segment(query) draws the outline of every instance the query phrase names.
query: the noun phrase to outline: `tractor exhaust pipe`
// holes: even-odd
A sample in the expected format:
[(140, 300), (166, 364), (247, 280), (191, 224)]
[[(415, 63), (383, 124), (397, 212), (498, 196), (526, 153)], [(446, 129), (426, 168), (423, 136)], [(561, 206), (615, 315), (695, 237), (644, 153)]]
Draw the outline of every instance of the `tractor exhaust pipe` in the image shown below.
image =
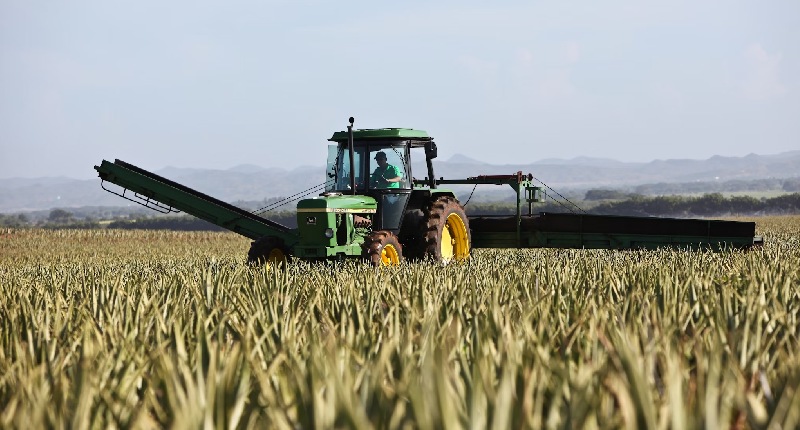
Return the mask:
[(350, 182), (351, 194), (354, 195), (356, 194), (355, 167), (354, 166), (354, 146), (353, 131), (354, 117), (349, 117), (348, 134), (348, 148), (349, 152), (350, 172)]

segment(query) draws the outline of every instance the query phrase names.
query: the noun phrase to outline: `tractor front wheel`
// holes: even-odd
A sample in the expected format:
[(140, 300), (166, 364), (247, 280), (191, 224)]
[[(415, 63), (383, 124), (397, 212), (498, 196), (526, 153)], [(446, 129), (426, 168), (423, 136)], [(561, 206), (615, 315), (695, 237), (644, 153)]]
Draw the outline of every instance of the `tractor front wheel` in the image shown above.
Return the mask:
[(364, 258), (368, 260), (374, 266), (398, 266), (403, 259), (402, 252), (402, 247), (398, 239), (393, 233), (386, 231), (378, 231), (372, 233), (365, 241), (363, 247), (363, 252)]
[(425, 239), (424, 247), (424, 257), (431, 258), (435, 261), (447, 263), (451, 261), (466, 261), (470, 256), (471, 240), (467, 217), (463, 208), (455, 198), (448, 196), (442, 196), (433, 201), (426, 212), (427, 218), (427, 223), (423, 225), (424, 231), (422, 232)]
[(266, 264), (270, 266), (277, 266), (284, 265), (289, 261), (290, 257), (288, 249), (282, 240), (273, 236), (264, 236), (252, 242), (251, 247), (248, 253), (248, 263), (255, 265), (259, 265)]

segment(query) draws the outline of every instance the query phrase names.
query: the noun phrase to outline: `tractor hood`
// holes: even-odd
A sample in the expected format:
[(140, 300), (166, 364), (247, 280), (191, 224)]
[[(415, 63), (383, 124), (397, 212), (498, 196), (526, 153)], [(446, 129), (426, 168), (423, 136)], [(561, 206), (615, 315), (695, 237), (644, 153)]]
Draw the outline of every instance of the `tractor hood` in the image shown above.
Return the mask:
[(297, 212), (322, 212), (345, 213), (375, 213), (377, 209), (377, 203), (375, 199), (369, 196), (357, 195), (333, 195), (329, 196), (324, 196), (307, 199), (300, 201), (297, 206)]

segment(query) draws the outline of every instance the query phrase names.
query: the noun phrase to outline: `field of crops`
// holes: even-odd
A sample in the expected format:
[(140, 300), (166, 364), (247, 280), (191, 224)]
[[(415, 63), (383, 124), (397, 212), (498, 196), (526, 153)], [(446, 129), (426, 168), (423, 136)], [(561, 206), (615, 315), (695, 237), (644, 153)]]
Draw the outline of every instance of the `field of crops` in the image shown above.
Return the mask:
[(98, 230), (94, 231), (0, 231), (0, 428), (212, 427), (219, 428), (651, 428), (796, 428), (800, 423), (800, 217), (757, 218), (766, 246), (747, 252), (556, 250), (477, 250), (467, 265), (404, 264), (397, 268), (375, 269), (361, 263), (324, 264), (291, 263), (285, 271), (245, 265), (244, 260), (249, 241), (233, 234)]

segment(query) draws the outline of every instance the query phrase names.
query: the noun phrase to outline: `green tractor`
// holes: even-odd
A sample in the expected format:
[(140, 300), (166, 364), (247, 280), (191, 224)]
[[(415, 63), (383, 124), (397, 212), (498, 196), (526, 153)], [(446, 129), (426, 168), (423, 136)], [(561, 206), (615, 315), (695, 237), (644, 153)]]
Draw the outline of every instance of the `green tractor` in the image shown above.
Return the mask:
[[(404, 259), (430, 259), (444, 262), (466, 260), (470, 253), (470, 233), (467, 216), (452, 191), (436, 188), (431, 161), (437, 154), (436, 145), (425, 131), (397, 128), (353, 130), (353, 117), (346, 132), (336, 132), (330, 139), (326, 190), (318, 197), (300, 201), (297, 206), (297, 217), (299, 240), (291, 249), (274, 238), (267, 237), (256, 241), (249, 255), (250, 260), (269, 259), (276, 247), (283, 253), (291, 252), (296, 257), (306, 259), (362, 256), (377, 265), (395, 265)], [(428, 168), (429, 186), (416, 185), (412, 179), (411, 156), (424, 153)]]
[[(443, 262), (464, 261), (470, 255), (470, 232), (467, 216), (452, 191), (436, 188), (431, 160), (437, 156), (436, 145), (425, 131), (396, 128), (354, 130), (352, 116), (347, 131), (335, 132), (330, 139), (328, 162), (324, 192), (319, 196), (299, 201), (297, 207), (297, 229), (291, 229), (216, 199), (120, 160), (113, 163), (106, 161), (95, 167), (101, 179), (123, 187), (122, 193), (106, 189), (127, 199), (164, 213), (183, 211), (253, 239), (247, 261), (273, 263), (285, 261), (290, 258), (323, 259), (365, 258), (376, 265), (396, 265), (405, 259), (430, 259)], [(413, 180), (410, 161), (412, 154), (424, 152), (427, 162), (429, 187)], [(129, 189), (134, 195), (125, 194)]]
[[(182, 211), (252, 239), (247, 261), (254, 263), (281, 263), (293, 258), (312, 260), (363, 258), (375, 265), (397, 265), (405, 259), (445, 262), (468, 260), (472, 248), (544, 248), (653, 249), (663, 247), (705, 249), (749, 248), (763, 243), (763, 239), (755, 235), (755, 222), (592, 215), (585, 213), (533, 213), (532, 206), (547, 199), (544, 188), (532, 184), (532, 174), (482, 175), (460, 179), (435, 179), (432, 161), (437, 155), (437, 145), (425, 131), (401, 128), (364, 129), (354, 130), (352, 116), (346, 131), (335, 132), (330, 140), (324, 191), (318, 196), (298, 201), (297, 207), (297, 229), (290, 228), (120, 160), (104, 161), (96, 168), (105, 190), (152, 209), (165, 213)], [(452, 191), (439, 188), (439, 184), (509, 185), (516, 191), (516, 214), (509, 216), (467, 215)], [(426, 179), (414, 179), (410, 159), (424, 155), (426, 162)], [(121, 191), (105, 188), (105, 181), (122, 187)], [(528, 214), (521, 213), (526, 203)]]

